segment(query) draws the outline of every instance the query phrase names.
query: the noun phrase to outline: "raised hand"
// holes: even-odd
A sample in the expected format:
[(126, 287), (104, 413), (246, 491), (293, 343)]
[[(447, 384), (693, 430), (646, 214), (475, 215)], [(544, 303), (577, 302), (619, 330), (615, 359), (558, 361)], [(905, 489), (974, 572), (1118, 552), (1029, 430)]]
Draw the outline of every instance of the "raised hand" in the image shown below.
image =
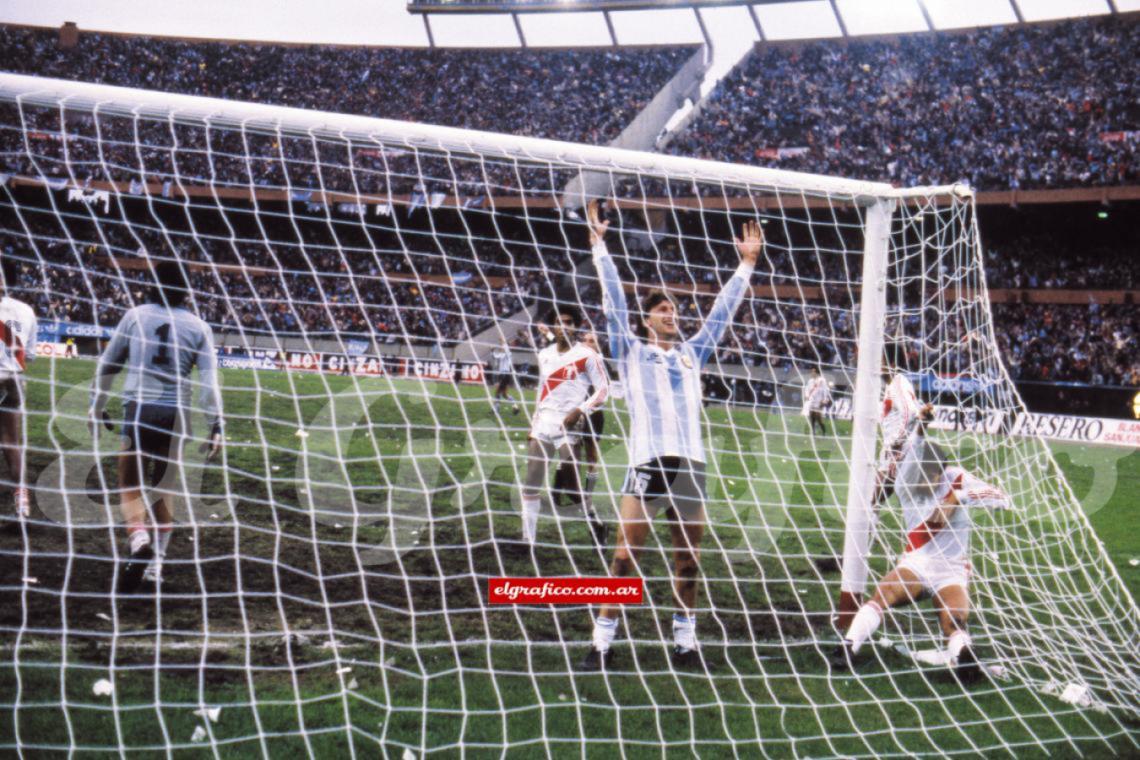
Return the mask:
[(609, 226), (609, 221), (600, 219), (600, 203), (596, 200), (588, 202), (587, 211), (590, 233), (590, 242), (591, 246), (595, 245), (599, 242), (603, 241)]
[(764, 244), (764, 237), (759, 222), (753, 220), (745, 223), (742, 229), (741, 239), (734, 239), (737, 251), (742, 262), (755, 265)]

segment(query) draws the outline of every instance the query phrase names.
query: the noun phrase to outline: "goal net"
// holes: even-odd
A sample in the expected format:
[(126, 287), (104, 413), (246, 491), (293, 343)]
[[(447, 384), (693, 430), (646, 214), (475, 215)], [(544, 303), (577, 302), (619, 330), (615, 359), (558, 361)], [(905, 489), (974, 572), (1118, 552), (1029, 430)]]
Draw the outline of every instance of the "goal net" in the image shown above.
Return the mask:
[[(1140, 714), (1137, 609), (1046, 443), (1012, 430), (1024, 408), (1002, 366), (984, 279), (973, 196), (964, 188), (915, 189), (516, 137), (3, 74), (0, 78), (2, 254), (16, 265), (5, 294), (32, 306), (40, 325), (19, 414), (32, 514), (0, 534), (0, 745), (6, 752), (75, 751), (348, 755), (644, 756), (665, 754), (843, 756), (995, 752), (1135, 752)], [(645, 600), (621, 609), (612, 668), (579, 674), (597, 612), (586, 604), (491, 604), (492, 578), (606, 577), (613, 556), (622, 486), (630, 463), (628, 398), (610, 394), (589, 499), (609, 532), (598, 547), (578, 495), (549, 488), (557, 463), (549, 463), (533, 552), (523, 541), (521, 497), (539, 351), (547, 346), (552, 309), (576, 307), (605, 350), (609, 342), (602, 289), (590, 250), (585, 205), (597, 199), (610, 226), (605, 238), (631, 307), (655, 287), (674, 295), (682, 334), (693, 335), (740, 261), (734, 243), (746, 222), (759, 221), (766, 241), (738, 309), (704, 368), (700, 433), (707, 457), (707, 491), (695, 617), (703, 661), (694, 669), (673, 666), (671, 618), (682, 611), (673, 592), (670, 520), (658, 517), (637, 564)], [(892, 610), (852, 672), (831, 670), (840, 595), (864, 599), (899, 558), (905, 534), (896, 497), (873, 509), (884, 348), (893, 345), (921, 399), (936, 404), (930, 434), (964, 467), (1010, 494), (1013, 510), (971, 513), (970, 632), (987, 677), (964, 688), (939, 658), (946, 645), (930, 600)], [(125, 311), (152, 298), (155, 263), (174, 260), (191, 282), (187, 306), (212, 328), (219, 366), (225, 448), (211, 461), (197, 447), (209, 430), (195, 386), (180, 462), (144, 491), (146, 500), (175, 506), (158, 592), (115, 597), (114, 579), (129, 553), (119, 477), (122, 378), (108, 410), (115, 432), (86, 425), (97, 358)], [(832, 400), (814, 427), (801, 408), (812, 369), (826, 380)], [(17, 479), (6, 469), (2, 511)]]

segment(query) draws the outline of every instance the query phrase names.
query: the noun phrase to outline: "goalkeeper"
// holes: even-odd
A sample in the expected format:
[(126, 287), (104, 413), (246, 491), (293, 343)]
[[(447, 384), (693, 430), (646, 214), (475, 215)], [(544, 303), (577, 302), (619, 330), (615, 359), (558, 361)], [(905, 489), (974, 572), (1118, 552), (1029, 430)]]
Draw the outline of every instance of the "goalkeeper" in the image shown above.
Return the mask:
[(883, 577), (872, 599), (859, 609), (839, 646), (831, 655), (832, 667), (841, 670), (849, 669), (854, 656), (880, 625), (886, 609), (918, 600), (924, 594), (932, 595), (946, 641), (948, 662), (955, 668), (956, 675), (965, 682), (976, 679), (981, 672), (966, 628), (969, 609), (968, 584), (970, 565), (968, 558), (972, 508), (1007, 509), (1011, 507), (1009, 497), (999, 489), (984, 482), (959, 466), (951, 464), (942, 448), (925, 437), (925, 427), (932, 411), (927, 407), (921, 411), (921, 420), (907, 441), (896, 479), (897, 492), (907, 532), (903, 556), (893, 570)]
[[(638, 556), (648, 536), (653, 518), (663, 507), (670, 522), (673, 543), (675, 595), (682, 611), (673, 617), (673, 665), (683, 667), (702, 665), (695, 633), (695, 618), (699, 549), (705, 526), (704, 495), (705, 461), (701, 421), (701, 369), (717, 345), (749, 289), (749, 279), (764, 243), (758, 222), (746, 222), (741, 239), (734, 242), (741, 262), (733, 277), (726, 283), (699, 332), (686, 341), (681, 337), (675, 303), (663, 291), (649, 294), (642, 304), (640, 320), (645, 329), (645, 341), (634, 335), (630, 328), (628, 306), (618, 270), (603, 241), (609, 224), (600, 220), (596, 201), (588, 209), (593, 257), (601, 279), (612, 357), (618, 366), (630, 416), (630, 467), (624, 484), (620, 510), (620, 533), (610, 570), (613, 576), (626, 576), (635, 571)], [(610, 665), (617, 622), (617, 606), (603, 605), (595, 622), (592, 645), (579, 669), (592, 672)]]
[[(221, 401), (217, 377), (217, 359), (211, 330), (205, 322), (182, 306), (191, 288), (179, 262), (163, 260), (153, 270), (159, 286), (152, 291), (152, 302), (132, 308), (123, 315), (99, 362), (89, 415), (89, 428), (95, 433), (98, 423), (113, 429), (105, 409), (114, 376), (126, 366), (127, 374), (123, 389), (124, 407), (122, 447), (118, 456), (118, 475), (122, 515), (128, 530), (129, 558), (116, 578), (115, 594), (132, 594), (143, 580), (161, 584), (161, 567), (173, 530), (173, 493), (167, 486), (181, 464), (183, 439), (189, 434), (190, 373), (198, 368), (202, 408), (210, 423), (210, 435), (203, 447), (208, 462), (221, 448)], [(160, 493), (152, 508), (156, 534), (153, 540), (148, 530), (148, 518), (142, 483), (149, 468), (151, 488)]]

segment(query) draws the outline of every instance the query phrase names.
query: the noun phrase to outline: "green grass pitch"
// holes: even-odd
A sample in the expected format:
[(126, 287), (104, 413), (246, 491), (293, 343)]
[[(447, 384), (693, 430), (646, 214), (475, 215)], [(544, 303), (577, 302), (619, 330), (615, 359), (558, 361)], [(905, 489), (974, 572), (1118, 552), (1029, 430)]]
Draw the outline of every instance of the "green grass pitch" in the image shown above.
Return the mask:
[[(672, 674), (667, 667), (669, 593), (664, 519), (644, 559), (648, 594), (659, 610), (632, 610), (618, 671), (607, 676), (573, 674), (592, 624), (584, 608), (486, 608), (482, 603), (488, 575), (601, 575), (608, 560), (591, 547), (586, 527), (570, 513), (540, 521), (541, 548), (534, 560), (514, 543), (520, 530), (513, 484), (522, 465), (525, 415), (494, 414), (482, 387), (267, 372), (226, 371), (227, 468), (202, 470), (191, 448), (186, 476), (190, 492), (203, 494), (181, 509), (164, 594), (158, 600), (114, 609), (108, 601), (113, 551), (124, 540), (104, 497), (117, 439), (103, 434), (99, 469), (83, 419), (93, 364), (80, 361), (39, 361), (30, 373), (29, 480), (35, 484), (39, 520), (23, 530), (11, 523), (0, 534), (0, 752), (22, 745), (27, 756), (63, 754), (70, 747), (161, 756), (174, 744), (179, 757), (309, 754), (317, 756), (414, 756), (527, 757), (839, 756), (918, 753), (1117, 756), (1137, 753), (1138, 727), (1119, 715), (1077, 709), (1012, 681), (992, 681), (965, 693), (954, 681), (889, 652), (868, 662), (855, 677), (830, 677), (821, 655), (839, 577), (819, 559), (833, 556), (842, 544), (843, 436), (811, 442), (800, 417), (711, 408), (710, 529), (704, 543), (702, 604), (712, 598), (719, 615), (700, 619), (711, 678), (703, 673)], [(1059, 444), (1052, 449), (1133, 598), (1140, 590), (1140, 540), (1135, 511), (1140, 489), (1140, 452)], [(624, 472), (625, 452), (610, 414), (599, 493), (616, 489)], [(95, 696), (91, 687), (114, 672), (115, 695)], [(202, 706), (224, 706), (215, 724), (193, 714)], [(196, 726), (208, 731), (202, 742), (191, 742)], [(913, 625), (928, 612), (902, 616)]]

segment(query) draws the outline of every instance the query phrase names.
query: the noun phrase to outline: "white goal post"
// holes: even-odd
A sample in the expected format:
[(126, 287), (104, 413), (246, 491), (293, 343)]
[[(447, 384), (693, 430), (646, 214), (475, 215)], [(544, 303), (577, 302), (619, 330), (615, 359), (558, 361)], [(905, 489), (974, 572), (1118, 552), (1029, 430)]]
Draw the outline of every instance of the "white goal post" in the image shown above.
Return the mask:
[[(0, 616), (0, 708), (12, 715), (0, 749), (134, 749), (331, 753), (575, 752), (865, 756), (1136, 748), (1140, 715), (1140, 613), (1045, 441), (1009, 433), (1024, 407), (1002, 363), (988, 298), (973, 193), (963, 185), (914, 188), (462, 129), (0, 73), (0, 246), (21, 268), (7, 293), (35, 307), (49, 347), (27, 368), (26, 475), (38, 509), (0, 544), (9, 614)], [(572, 668), (589, 640), (590, 606), (491, 606), (487, 582), (509, 576), (606, 576), (629, 454), (626, 402), (608, 399), (591, 494), (611, 539), (595, 548), (578, 511), (550, 490), (533, 551), (521, 550), (519, 508), (535, 359), (553, 311), (573, 307), (605, 346), (606, 315), (581, 208), (604, 201), (610, 248), (635, 317), (641, 295), (662, 287), (676, 298), (683, 331), (696, 330), (739, 262), (734, 242), (745, 222), (760, 221), (766, 242), (742, 301), (706, 364), (701, 429), (710, 460), (696, 619), (706, 661), (696, 673), (670, 665), (668, 616), (677, 613), (668, 530), (660, 519), (639, 562), (647, 602), (622, 611), (622, 664), (611, 674), (582, 676)], [(113, 459), (118, 439), (85, 433), (86, 400), (96, 365), (69, 356), (74, 343), (91, 360), (126, 309), (146, 301), (149, 271), (161, 260), (174, 260), (193, 284), (189, 305), (212, 327), (219, 350), (227, 442), (220, 461), (206, 462), (187, 445), (163, 593), (139, 607), (111, 605), (109, 578), (124, 554)], [(913, 384), (937, 409), (931, 432), (963, 465), (1008, 492), (1016, 509), (973, 518), (970, 622), (988, 677), (975, 692), (940, 678), (941, 631), (928, 602), (893, 611), (863, 670), (835, 673), (825, 659), (852, 610), (899, 556), (899, 508), (873, 505), (885, 342), (906, 347)], [(800, 393), (817, 369), (835, 394), (820, 434), (800, 413)], [(505, 339), (514, 353), (496, 391), (490, 358)], [(567, 188), (605, 187), (598, 197), (567, 197)]]

